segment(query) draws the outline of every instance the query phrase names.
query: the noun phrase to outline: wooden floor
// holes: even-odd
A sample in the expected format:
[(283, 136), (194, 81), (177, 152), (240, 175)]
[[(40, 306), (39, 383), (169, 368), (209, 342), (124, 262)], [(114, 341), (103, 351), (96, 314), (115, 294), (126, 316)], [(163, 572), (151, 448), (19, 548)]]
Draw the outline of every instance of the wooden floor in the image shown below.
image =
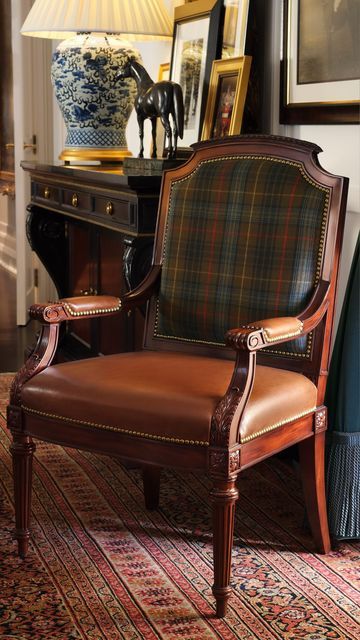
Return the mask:
[(1, 302), (0, 309), (0, 372), (13, 372), (19, 369), (24, 360), (24, 352), (26, 347), (33, 344), (35, 331), (33, 324), (29, 323), (26, 327), (17, 327), (16, 322), (16, 278), (0, 266), (0, 298)]

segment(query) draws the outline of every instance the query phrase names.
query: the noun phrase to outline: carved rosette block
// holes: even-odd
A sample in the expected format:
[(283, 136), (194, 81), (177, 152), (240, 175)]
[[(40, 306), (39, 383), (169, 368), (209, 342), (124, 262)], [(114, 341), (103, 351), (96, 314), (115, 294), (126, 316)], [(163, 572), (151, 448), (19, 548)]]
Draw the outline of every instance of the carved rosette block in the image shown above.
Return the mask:
[(209, 447), (209, 453), (208, 466), (211, 477), (222, 477), (226, 479), (230, 478), (240, 470), (240, 450), (238, 449), (234, 451), (226, 450), (220, 450)]
[(322, 408), (316, 411), (314, 415), (314, 431), (315, 433), (319, 433), (326, 430), (327, 428), (327, 411), (326, 407), (322, 407)]
[(7, 405), (7, 425), (12, 433), (21, 431), (21, 409), (19, 406)]

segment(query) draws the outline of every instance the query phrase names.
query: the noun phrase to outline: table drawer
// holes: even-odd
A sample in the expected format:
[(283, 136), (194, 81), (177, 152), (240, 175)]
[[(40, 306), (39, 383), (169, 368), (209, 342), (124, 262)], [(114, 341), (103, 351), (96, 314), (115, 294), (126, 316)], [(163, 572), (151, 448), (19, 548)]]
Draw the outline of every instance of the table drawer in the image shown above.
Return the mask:
[(62, 204), (64, 208), (71, 210), (75, 210), (84, 211), (91, 213), (92, 209), (92, 199), (90, 194), (81, 191), (64, 189), (62, 194), (63, 198)]
[(94, 202), (94, 214), (104, 216), (108, 219), (121, 223), (128, 226), (133, 224), (132, 215), (133, 208), (129, 202), (121, 200), (109, 198), (95, 197)]
[(42, 203), (46, 202), (49, 205), (59, 205), (60, 201), (60, 189), (54, 185), (50, 185), (46, 183), (36, 182), (32, 182), (32, 191), (33, 199)]

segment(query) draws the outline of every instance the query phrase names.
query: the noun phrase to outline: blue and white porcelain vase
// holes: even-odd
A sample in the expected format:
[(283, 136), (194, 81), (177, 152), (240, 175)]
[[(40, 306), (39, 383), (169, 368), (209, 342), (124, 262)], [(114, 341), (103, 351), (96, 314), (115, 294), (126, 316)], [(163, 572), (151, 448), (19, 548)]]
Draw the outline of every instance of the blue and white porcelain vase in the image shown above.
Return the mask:
[(130, 43), (115, 35), (101, 34), (79, 34), (60, 43), (53, 55), (51, 77), (56, 97), (66, 124), (67, 132), (65, 147), (59, 158), (67, 162), (74, 161), (78, 162), (86, 161), (114, 162), (132, 154), (127, 149), (125, 129), (133, 107), (136, 90), (135, 82), (131, 79), (116, 80), (117, 73), (131, 57), (141, 62), (140, 56)]

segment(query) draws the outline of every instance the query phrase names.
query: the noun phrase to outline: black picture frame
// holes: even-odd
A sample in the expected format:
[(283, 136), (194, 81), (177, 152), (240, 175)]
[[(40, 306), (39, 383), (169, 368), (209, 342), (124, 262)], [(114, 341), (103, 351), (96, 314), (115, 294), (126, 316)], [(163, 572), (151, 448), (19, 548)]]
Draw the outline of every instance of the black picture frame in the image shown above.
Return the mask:
[[(205, 114), (212, 63), (221, 53), (224, 8), (222, 0), (196, 0), (175, 8), (173, 40), (170, 68), (170, 79), (183, 87), (185, 113), (184, 134), (182, 143), (185, 148), (180, 147), (178, 156), (185, 155), (190, 151), (190, 144), (200, 141)], [(187, 72), (187, 60), (185, 59), (186, 47), (188, 47), (188, 60), (195, 59), (196, 69), (190, 67)], [(187, 77), (191, 81), (187, 83)]]
[[(347, 94), (350, 86), (349, 82), (336, 80), (328, 82), (309, 82), (299, 83), (297, 71), (301, 54), (299, 31), (299, 13), (301, 0), (283, 0), (283, 57), (281, 64), (280, 123), (285, 124), (358, 124), (360, 120), (360, 95), (349, 98)], [(311, 3), (312, 10), (319, 9), (319, 3)], [(302, 4), (301, 11), (307, 11), (307, 5)], [(317, 28), (321, 28), (321, 22), (317, 21)], [(355, 77), (354, 84), (359, 80)], [(296, 97), (296, 93), (301, 97)]]

